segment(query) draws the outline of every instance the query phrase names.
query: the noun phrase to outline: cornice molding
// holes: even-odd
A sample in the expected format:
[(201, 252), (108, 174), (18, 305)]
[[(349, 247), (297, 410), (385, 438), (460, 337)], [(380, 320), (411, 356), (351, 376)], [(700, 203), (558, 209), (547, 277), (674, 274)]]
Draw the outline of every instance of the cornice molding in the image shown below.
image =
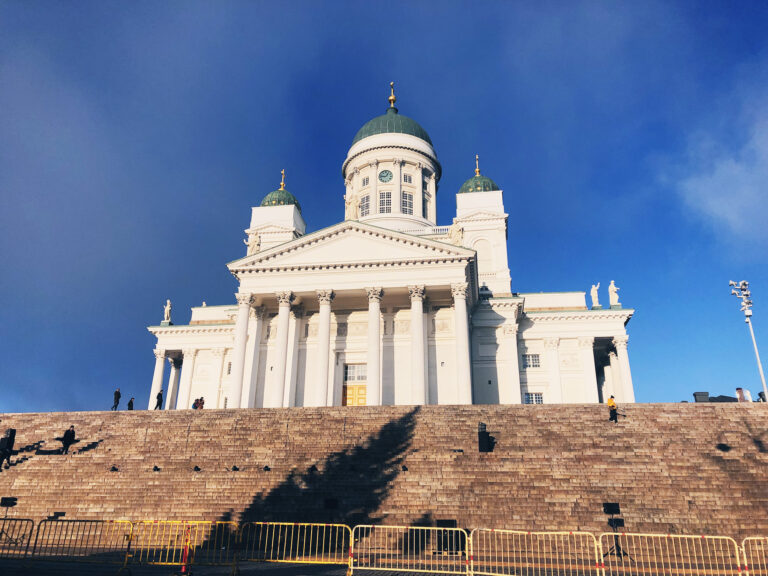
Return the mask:
[(235, 324), (228, 325), (217, 325), (213, 326), (207, 325), (183, 326), (161, 327), (147, 327), (148, 331), (155, 336), (180, 335), (202, 335), (225, 334), (231, 334), (234, 332)]
[(532, 312), (524, 311), (523, 315), (529, 320), (534, 323), (540, 323), (561, 321), (610, 320), (622, 320), (626, 322), (632, 317), (634, 311), (588, 311), (584, 311), (542, 312)]

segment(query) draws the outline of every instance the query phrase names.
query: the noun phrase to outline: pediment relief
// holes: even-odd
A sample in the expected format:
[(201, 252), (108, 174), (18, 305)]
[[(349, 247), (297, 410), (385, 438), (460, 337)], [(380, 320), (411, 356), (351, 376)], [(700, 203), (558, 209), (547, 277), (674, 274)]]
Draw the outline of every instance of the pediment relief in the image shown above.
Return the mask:
[(431, 260), (443, 260), (466, 259), (474, 256), (474, 251), (433, 240), (413, 236), (355, 222), (345, 222), (233, 262), (229, 264), (230, 270), (291, 267), (313, 267), (327, 265), (348, 265), (390, 262), (417, 262)]
[(459, 223), (471, 221), (477, 221), (493, 219), (506, 219), (508, 216), (508, 214), (501, 212), (493, 212), (481, 210), (461, 217), (462, 218), (455, 218), (454, 221)]

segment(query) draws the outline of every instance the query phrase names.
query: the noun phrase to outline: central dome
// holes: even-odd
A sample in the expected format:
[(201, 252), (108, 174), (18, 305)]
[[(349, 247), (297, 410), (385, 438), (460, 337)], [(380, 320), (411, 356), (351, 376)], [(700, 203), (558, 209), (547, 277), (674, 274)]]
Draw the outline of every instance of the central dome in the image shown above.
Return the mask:
[(422, 139), (432, 146), (432, 141), (424, 128), (411, 118), (399, 114), (398, 109), (394, 107), (390, 107), (385, 114), (372, 119), (360, 128), (353, 140), (352, 145), (365, 138), (376, 134), (393, 133), (407, 134)]

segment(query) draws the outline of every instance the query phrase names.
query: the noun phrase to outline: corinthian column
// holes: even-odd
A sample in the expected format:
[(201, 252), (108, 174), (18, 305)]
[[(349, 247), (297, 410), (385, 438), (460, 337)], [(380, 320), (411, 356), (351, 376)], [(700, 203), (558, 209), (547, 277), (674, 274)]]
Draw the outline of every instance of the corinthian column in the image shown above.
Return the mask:
[(166, 410), (175, 408), (178, 395), (181, 363), (180, 359), (174, 358), (168, 358), (170, 366), (170, 370), (169, 383), (165, 403), (165, 408)]
[(156, 360), (155, 362), (153, 378), (150, 392), (148, 410), (152, 410), (156, 402), (156, 396), (162, 389), (164, 372), (165, 350), (161, 349), (155, 349), (154, 353)]
[(328, 401), (329, 364), (330, 352), (330, 333), (331, 311), (331, 303), (335, 295), (332, 290), (316, 290), (319, 303), (319, 322), (317, 346), (318, 354), (318, 377), (316, 389), (312, 395), (313, 399), (311, 406), (326, 406)]
[(252, 335), (250, 346), (252, 348), (250, 377), (248, 382), (244, 383), (240, 403), (240, 407), (249, 408), (255, 407), (256, 391), (258, 378), (260, 355), (261, 341), (261, 337), (263, 330), (263, 321), (265, 312), (263, 307), (252, 307), (250, 311), (249, 330)]
[(635, 398), (627, 350), (628, 342), (628, 335), (614, 336), (613, 343), (616, 349), (618, 363), (621, 376), (621, 383), (623, 394), (623, 403), (635, 402)]
[(265, 391), (265, 407), (282, 407), (283, 403), (285, 387), (285, 378), (291, 302), (295, 299), (293, 293), (289, 291), (276, 293), (279, 305), (276, 345), (277, 356), (273, 373), (270, 384)]
[(247, 335), (249, 311), (253, 297), (251, 293), (237, 293), (236, 295), (238, 306), (235, 329), (234, 346), (231, 381), (232, 385), (232, 407), (236, 408), (240, 407), (243, 383), (246, 344), (247, 340)]
[(457, 377), (457, 404), (472, 404), (472, 387), (469, 342), (469, 329), (466, 298), (468, 283), (451, 284), (451, 288), (454, 302), (454, 316), (455, 332)]
[(550, 399), (545, 403), (563, 403), (563, 399), (562, 386), (560, 374), (560, 367), (559, 348), (560, 338), (544, 338), (545, 356), (545, 360), (549, 375), (549, 393)]
[(597, 385), (597, 379), (596, 368), (594, 358), (594, 337), (579, 337), (578, 342), (582, 359), (582, 365), (584, 373), (584, 402), (598, 403), (599, 399)]
[(380, 304), (383, 293), (382, 288), (378, 287), (366, 288), (368, 296), (369, 307), (368, 312), (368, 341), (367, 374), (367, 396), (369, 405), (381, 405), (381, 369), (380, 365), (381, 345), (380, 322)]
[(412, 355), (412, 404), (417, 405), (424, 405), (426, 401), (425, 360), (424, 329), (423, 302), (425, 291), (425, 286), (408, 286), (411, 302), (411, 335), (412, 339), (411, 343)]
[(178, 400), (176, 404), (176, 409), (186, 409), (190, 407), (190, 403), (192, 380), (194, 371), (195, 359), (197, 353), (197, 349), (182, 349), (183, 358), (182, 371), (179, 386)]

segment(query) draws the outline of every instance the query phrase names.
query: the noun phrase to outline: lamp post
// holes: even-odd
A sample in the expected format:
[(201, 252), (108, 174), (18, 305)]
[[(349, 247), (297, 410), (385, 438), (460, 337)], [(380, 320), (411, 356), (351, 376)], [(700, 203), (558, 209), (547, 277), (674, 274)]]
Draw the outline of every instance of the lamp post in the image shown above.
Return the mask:
[(748, 281), (739, 281), (741, 282), (730, 281), (729, 284), (732, 287), (731, 294), (740, 298), (742, 302), (740, 310), (745, 314), (745, 322), (748, 324), (757, 361), (760, 376), (762, 383), (764, 397), (764, 401), (768, 401), (768, 390), (759, 354), (751, 321), (753, 303), (751, 299), (751, 293)]

